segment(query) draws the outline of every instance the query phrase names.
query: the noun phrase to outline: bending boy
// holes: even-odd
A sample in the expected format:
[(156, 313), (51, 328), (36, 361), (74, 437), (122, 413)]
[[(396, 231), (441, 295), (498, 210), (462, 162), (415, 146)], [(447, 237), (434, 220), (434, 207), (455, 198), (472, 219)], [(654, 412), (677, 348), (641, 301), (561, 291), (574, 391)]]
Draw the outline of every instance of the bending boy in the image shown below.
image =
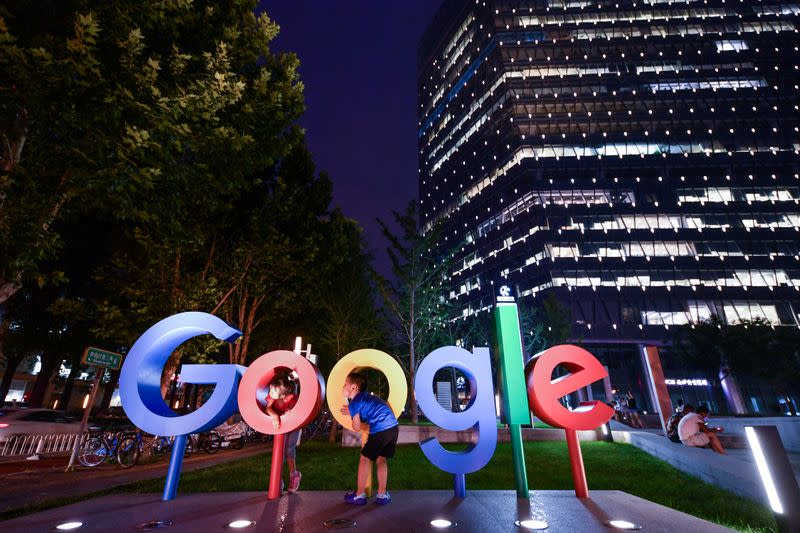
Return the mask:
[(388, 504), (392, 499), (387, 491), (388, 467), (386, 459), (393, 457), (398, 437), (398, 422), (391, 409), (384, 400), (367, 392), (367, 382), (365, 376), (354, 371), (346, 379), (342, 394), (349, 402), (349, 406), (342, 406), (340, 414), (352, 416), (353, 429), (358, 432), (368, 427), (369, 433), (366, 443), (362, 446), (357, 479), (357, 491), (345, 494), (345, 502), (356, 505), (363, 505), (367, 503), (366, 492), (367, 479), (371, 472), (371, 463), (377, 463), (378, 490), (375, 502), (380, 505)]

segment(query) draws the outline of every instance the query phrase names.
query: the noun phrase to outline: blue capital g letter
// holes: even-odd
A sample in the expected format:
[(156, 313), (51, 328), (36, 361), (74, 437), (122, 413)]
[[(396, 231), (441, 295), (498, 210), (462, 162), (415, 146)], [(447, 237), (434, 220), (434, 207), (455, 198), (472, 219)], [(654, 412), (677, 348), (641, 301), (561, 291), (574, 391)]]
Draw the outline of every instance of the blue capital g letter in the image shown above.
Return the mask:
[[(419, 405), (428, 419), (438, 426), (448, 430), (457, 431), (475, 428), (477, 440), (462, 452), (453, 452), (445, 450), (434, 436), (420, 443), (423, 452), (430, 462), (442, 470), (454, 474), (454, 492), (456, 497), (462, 498), (466, 496), (465, 474), (474, 472), (484, 467), (490, 460), (495, 450), (497, 441), (497, 425), (489, 348), (475, 348), (473, 353), (457, 346), (447, 346), (435, 350), (422, 360), (415, 377), (414, 388)], [(436, 372), (444, 367), (454, 367), (465, 373), (469, 381), (472, 400), (466, 411), (455, 413), (444, 409), (437, 401), (433, 392), (433, 383)]]
[(214, 385), (213, 394), (200, 408), (181, 417), (167, 405), (161, 395), (161, 379), (164, 367), (172, 352), (184, 342), (199, 335), (210, 334), (219, 339), (228, 342), (234, 341), (243, 334), (215, 316), (200, 312), (187, 312), (174, 315), (160, 321), (148, 329), (135, 343), (128, 354), (121, 371), (119, 385), (121, 402), (126, 414), (135, 425), (145, 431), (156, 435), (176, 437), (165, 486), (163, 500), (173, 499), (176, 493), (186, 439), (186, 435), (211, 429), (223, 422), (236, 411), (236, 406), (239, 380), (245, 369), (238, 365), (184, 365), (182, 371), (182, 381), (189, 383)]

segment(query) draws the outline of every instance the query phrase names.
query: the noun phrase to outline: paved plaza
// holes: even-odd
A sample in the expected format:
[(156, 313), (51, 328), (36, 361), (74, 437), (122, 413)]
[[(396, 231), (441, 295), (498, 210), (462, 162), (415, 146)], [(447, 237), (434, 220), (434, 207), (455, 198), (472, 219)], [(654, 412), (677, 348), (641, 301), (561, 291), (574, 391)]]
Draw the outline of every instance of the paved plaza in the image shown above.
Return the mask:
[(359, 508), (345, 504), (340, 491), (303, 491), (272, 501), (267, 500), (265, 494), (257, 492), (184, 494), (172, 502), (161, 502), (158, 495), (111, 495), (15, 519), (0, 524), (0, 529), (6, 533), (50, 530), (61, 523), (76, 521), (84, 524), (78, 531), (139, 531), (149, 521), (173, 522), (165, 531), (195, 533), (227, 530), (230, 523), (239, 520), (256, 522), (244, 531), (304, 532), (326, 531), (325, 522), (334, 519), (350, 520), (356, 524), (347, 530), (385, 533), (429, 531), (437, 530), (430, 525), (431, 520), (445, 519), (458, 524), (452, 531), (469, 532), (515, 532), (526, 531), (514, 525), (515, 520), (537, 519), (546, 521), (550, 532), (588, 533), (619, 531), (604, 524), (610, 520), (625, 520), (641, 526), (643, 531), (652, 532), (690, 531), (694, 533), (723, 533), (731, 530), (619, 491), (593, 491), (589, 500), (578, 500), (572, 491), (535, 491), (530, 501), (517, 499), (515, 491), (470, 491), (466, 500), (453, 499), (451, 491), (396, 491), (389, 506), (377, 506), (371, 502)]

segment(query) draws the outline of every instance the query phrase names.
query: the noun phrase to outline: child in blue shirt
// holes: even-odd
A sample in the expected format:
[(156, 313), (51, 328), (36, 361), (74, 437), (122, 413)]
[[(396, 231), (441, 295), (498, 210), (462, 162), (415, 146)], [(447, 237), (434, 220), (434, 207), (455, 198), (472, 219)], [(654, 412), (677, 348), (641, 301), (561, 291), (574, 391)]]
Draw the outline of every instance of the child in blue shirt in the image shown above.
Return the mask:
[(393, 457), (398, 437), (398, 422), (388, 404), (380, 398), (367, 392), (367, 382), (364, 375), (354, 372), (346, 378), (342, 394), (350, 404), (341, 408), (341, 414), (351, 416), (353, 428), (357, 432), (368, 427), (369, 435), (361, 450), (357, 480), (357, 491), (345, 494), (345, 502), (359, 506), (367, 503), (366, 486), (372, 463), (377, 463), (378, 491), (375, 502), (380, 505), (388, 504), (391, 499), (386, 489), (388, 474), (387, 458)]

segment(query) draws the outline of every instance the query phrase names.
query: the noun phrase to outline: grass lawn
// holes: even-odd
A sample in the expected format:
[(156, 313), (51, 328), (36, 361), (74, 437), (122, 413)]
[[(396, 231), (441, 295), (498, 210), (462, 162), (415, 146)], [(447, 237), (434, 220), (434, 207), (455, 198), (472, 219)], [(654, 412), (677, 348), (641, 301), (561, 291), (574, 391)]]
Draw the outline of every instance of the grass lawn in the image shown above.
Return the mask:
[[(630, 445), (599, 442), (585, 442), (582, 447), (590, 489), (617, 489), (696, 516), (748, 533), (773, 531), (776, 527), (770, 511), (765, 507), (698, 480)], [(303, 474), (302, 490), (346, 490), (354, 487), (358, 456), (358, 449), (330, 445), (326, 442), (307, 442), (298, 448), (298, 465)], [(268, 456), (261, 455), (226, 464), (183, 474), (180, 484), (180, 492), (249, 491), (266, 491), (269, 463)], [(530, 489), (572, 489), (570, 470), (565, 442), (527, 442), (524, 448)], [(452, 489), (452, 477), (429, 463), (417, 445), (398, 446), (396, 457), (390, 461), (389, 489)], [(513, 471), (510, 443), (499, 443), (491, 461), (483, 470), (467, 476), (467, 489), (514, 489)], [(117, 490), (126, 492), (161, 492), (164, 479), (137, 483)]]

